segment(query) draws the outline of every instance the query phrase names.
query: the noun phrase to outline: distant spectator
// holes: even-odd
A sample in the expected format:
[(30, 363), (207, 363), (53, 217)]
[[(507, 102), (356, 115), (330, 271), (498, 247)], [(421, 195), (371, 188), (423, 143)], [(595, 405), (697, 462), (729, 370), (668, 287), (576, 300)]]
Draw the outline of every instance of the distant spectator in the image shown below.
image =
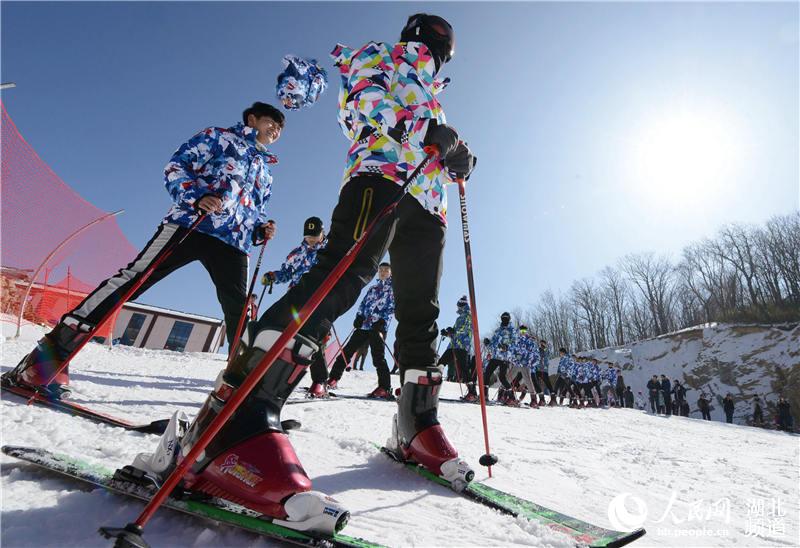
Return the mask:
[(630, 386), (626, 386), (623, 396), (624, 406), (627, 408), (634, 408), (634, 395), (632, 391)]
[(680, 405), (680, 415), (684, 417), (689, 417), (690, 413), (690, 406), (687, 400), (685, 398), (684, 400)]
[(672, 415), (671, 392), (671, 384), (669, 380), (666, 376), (662, 374), (660, 382), (660, 387), (664, 402), (663, 405), (664, 413), (668, 415)]
[(665, 409), (665, 405), (664, 392), (661, 390), (657, 390), (656, 396), (657, 400), (657, 410), (658, 414), (664, 414), (666, 413)]
[(637, 394), (635, 404), (637, 409), (641, 410), (645, 410), (646, 409), (646, 405), (644, 396), (640, 390)]
[(657, 410), (658, 393), (660, 389), (660, 384), (657, 375), (653, 375), (653, 376), (646, 386), (648, 390), (649, 400), (650, 405), (652, 413), (656, 414)]
[(733, 423), (734, 406), (734, 402), (732, 397), (729, 392), (723, 400), (723, 409), (725, 413), (726, 417), (726, 423)]
[(711, 421), (710, 412), (710, 407), (709, 402), (706, 398), (705, 393), (701, 393), (697, 403), (698, 407), (702, 414), (702, 419)]
[(793, 432), (793, 418), (791, 412), (791, 406), (787, 398), (780, 397), (777, 405), (778, 425), (779, 430)]
[[(625, 403), (625, 398), (626, 386), (620, 369), (617, 369), (617, 378), (615, 390), (620, 407), (621, 406), (628, 407)], [(631, 394), (631, 399), (633, 396)]]
[(760, 427), (763, 423), (763, 412), (760, 399), (757, 394), (753, 399), (753, 424)]

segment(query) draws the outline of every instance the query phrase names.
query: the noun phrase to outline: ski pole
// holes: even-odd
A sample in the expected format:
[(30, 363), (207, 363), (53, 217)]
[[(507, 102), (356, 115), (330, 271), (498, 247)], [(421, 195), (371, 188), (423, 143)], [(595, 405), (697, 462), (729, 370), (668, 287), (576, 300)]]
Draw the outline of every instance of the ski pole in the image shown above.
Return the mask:
[[(460, 207), (467, 277), (472, 319), (473, 339), (476, 350), (481, 348), (480, 333), (478, 322), (477, 306), (475, 292), (471, 249), (464, 178), (457, 179), (459, 189)], [(480, 464), (488, 468), (489, 477), (492, 477), (491, 466), (497, 463), (497, 457), (490, 452), (486, 406), (486, 391), (482, 375), (478, 375), (478, 381), (485, 446), (486, 453), (479, 459)], [(476, 371), (482, 371), (482, 358), (479, 352), (476, 352)]]
[(426, 156), (408, 178), (390, 203), (380, 211), (312, 295), (251, 372), (247, 376), (240, 387), (234, 391), (230, 398), (206, 428), (184, 458), (174, 469), (148, 502), (138, 518), (123, 529), (102, 527), (99, 532), (108, 538), (116, 537), (119, 543), (130, 542), (134, 539), (144, 545), (144, 540), (141, 536), (145, 525), (177, 485), (207, 446), (235, 412), (307, 321), (353, 262), (377, 227), (393, 214), (411, 182), (432, 160), (438, 152), (431, 147), (425, 147)]
[(395, 365), (399, 370), (399, 364), (391, 349), (390, 349), (386, 340), (383, 336), (379, 335), (382, 341), (385, 348), (389, 354), (392, 359)]
[[(180, 239), (169, 246), (161, 252), (139, 276), (138, 278), (112, 308), (103, 320), (99, 322), (88, 332), (85, 337), (60, 365), (43, 386), (47, 386), (51, 384), (56, 377), (63, 371), (78, 352), (93, 338), (96, 331), (107, 319), (113, 317), (131, 297), (147, 280), (155, 270), (168, 257), (194, 232), (197, 227), (206, 217), (207, 213), (203, 212), (198, 217), (188, 228), (186, 232)], [(35, 398), (33, 395), (28, 401), (29, 405), (33, 403)]]
[(258, 257), (253, 275), (250, 282), (245, 302), (245, 306), (242, 311), (237, 327), (234, 342), (229, 353), (228, 364), (232, 360), (238, 347), (240, 340), (243, 335), (246, 319), (250, 311), (255, 286), (261, 266), (266, 246), (268, 240), (264, 239)]
[(455, 352), (455, 348), (452, 351), (453, 360), (455, 365), (456, 373), (457, 380), (459, 385), (459, 389), (462, 397), (464, 396), (463, 388), (461, 380), (460, 369), (460, 364)]
[(329, 371), (330, 370), (330, 366), (333, 361), (341, 354), (346, 361), (347, 359), (344, 353), (344, 347), (347, 343), (348, 344), (352, 336), (355, 331), (355, 328), (352, 328), (349, 334), (345, 339), (344, 345), (340, 341), (332, 324), (335, 337), (339, 346), (337, 351), (329, 363), (325, 364)]

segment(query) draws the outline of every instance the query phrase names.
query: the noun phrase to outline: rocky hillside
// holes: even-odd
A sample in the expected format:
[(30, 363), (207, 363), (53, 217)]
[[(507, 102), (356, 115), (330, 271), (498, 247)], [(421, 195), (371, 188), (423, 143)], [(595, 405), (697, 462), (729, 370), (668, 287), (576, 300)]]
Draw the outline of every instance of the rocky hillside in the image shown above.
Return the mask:
[[(700, 417), (696, 404), (701, 391), (712, 396), (712, 419), (723, 420), (722, 399), (728, 393), (732, 393), (736, 406), (734, 422), (746, 424), (752, 416), (752, 397), (756, 394), (767, 401), (764, 421), (771, 424), (778, 396), (788, 397), (792, 404), (796, 428), (800, 419), (800, 323), (775, 325), (708, 324), (641, 341), (622, 347), (610, 347), (584, 353), (606, 361), (611, 361), (621, 366), (626, 384), (630, 384), (634, 393), (641, 391), (646, 395), (645, 384), (655, 374), (665, 374), (670, 380), (679, 379), (686, 384), (693, 417)], [(555, 371), (556, 359), (551, 364), (551, 372)]]

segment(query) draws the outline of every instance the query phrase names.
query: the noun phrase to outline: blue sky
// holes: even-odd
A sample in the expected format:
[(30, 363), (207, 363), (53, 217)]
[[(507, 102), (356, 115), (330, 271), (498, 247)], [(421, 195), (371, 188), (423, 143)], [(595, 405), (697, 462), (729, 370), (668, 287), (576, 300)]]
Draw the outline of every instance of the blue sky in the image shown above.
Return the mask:
[[(327, 223), (337, 196), (347, 144), (336, 123), (336, 76), (327, 54), (338, 41), (355, 47), (369, 40), (395, 41), (407, 16), (422, 10), (450, 19), (457, 33), (457, 54), (443, 72), (454, 80), (441, 99), (450, 121), (479, 156), (479, 165), (467, 189), (481, 324), (488, 329), (503, 310), (532, 305), (544, 289), (566, 290), (575, 279), (591, 275), (628, 253), (650, 251), (676, 254), (687, 243), (713, 234), (725, 222), (757, 222), (799, 208), (798, 3), (119, 3), (2, 3), (2, 80), (18, 83), (1, 97), (22, 134), (54, 171), (88, 200), (106, 210), (126, 209), (118, 221), (135, 247), (145, 244), (169, 206), (161, 171), (176, 147), (205, 125), (231, 126), (253, 100), (275, 101), (274, 84), (283, 54), (292, 53), (320, 58), (331, 74), (331, 88), (314, 108), (287, 115), (287, 129), (273, 149), (282, 159), (276, 170), (272, 214), (279, 224), (279, 237), (269, 244), (265, 265), (273, 269), (300, 240), (303, 219), (316, 214)], [(168, 278), (141, 298), (143, 302), (220, 317), (211, 281), (198, 264)], [(452, 213), (441, 292), (442, 326), (451, 324), (457, 298), (467, 291), (459, 218)], [(347, 333), (354, 309), (339, 321), (339, 334)], [(457, 202), (457, 188), (450, 188), (451, 212)]]

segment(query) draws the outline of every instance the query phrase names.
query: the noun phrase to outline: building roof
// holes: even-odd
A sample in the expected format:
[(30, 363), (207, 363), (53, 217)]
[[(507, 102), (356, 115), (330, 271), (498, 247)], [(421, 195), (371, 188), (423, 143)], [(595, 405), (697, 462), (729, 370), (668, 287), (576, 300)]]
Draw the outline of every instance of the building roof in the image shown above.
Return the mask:
[(134, 302), (129, 302), (124, 305), (124, 307), (133, 310), (138, 310), (150, 312), (157, 314), (168, 314), (171, 316), (175, 316), (191, 320), (199, 321), (221, 325), (223, 320), (211, 317), (183, 312), (161, 307)]

